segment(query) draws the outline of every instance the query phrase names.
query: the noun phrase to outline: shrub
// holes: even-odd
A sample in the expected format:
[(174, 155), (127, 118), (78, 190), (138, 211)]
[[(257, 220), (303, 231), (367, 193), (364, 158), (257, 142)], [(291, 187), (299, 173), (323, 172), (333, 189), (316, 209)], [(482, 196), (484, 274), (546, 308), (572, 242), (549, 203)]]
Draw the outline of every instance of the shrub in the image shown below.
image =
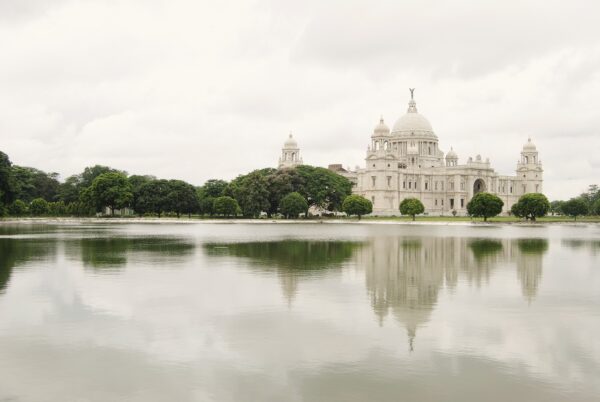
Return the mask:
[(362, 215), (370, 214), (372, 211), (372, 203), (367, 199), (359, 195), (348, 195), (344, 200), (342, 204), (342, 211), (350, 216), (354, 215), (358, 216), (359, 221)]

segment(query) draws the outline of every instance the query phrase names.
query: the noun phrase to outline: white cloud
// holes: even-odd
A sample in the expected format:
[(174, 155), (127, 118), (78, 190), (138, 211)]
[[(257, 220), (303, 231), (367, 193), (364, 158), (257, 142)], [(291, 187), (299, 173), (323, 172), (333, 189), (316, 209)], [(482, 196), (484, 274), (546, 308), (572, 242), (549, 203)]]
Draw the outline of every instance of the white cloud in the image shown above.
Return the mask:
[(320, 165), (337, 162), (346, 165), (362, 164), (372, 128), (381, 113), (390, 124), (406, 111), (407, 88), (415, 86), (419, 110), (430, 119), (445, 151), (452, 145), (462, 159), (480, 152), (503, 174), (512, 174), (521, 145), (530, 135), (537, 144), (546, 170), (545, 185), (550, 198), (566, 198), (576, 194), (599, 176), (600, 169), (595, 151), (599, 146), (600, 49), (595, 41), (600, 31), (594, 19), (598, 6), (592, 2), (455, 2), (451, 6), (444, 2), (308, 2), (300, 6), (292, 2), (196, 2), (187, 0), (79, 2), (63, 0), (52, 3), (31, 1), (0, 5), (0, 36), (11, 39), (0, 42), (0, 106), (0, 147), (15, 162), (69, 175), (98, 162), (132, 172), (182, 178), (196, 184), (213, 177), (231, 178), (252, 169), (274, 165), (287, 132), (293, 131), (301, 146), (305, 162)]

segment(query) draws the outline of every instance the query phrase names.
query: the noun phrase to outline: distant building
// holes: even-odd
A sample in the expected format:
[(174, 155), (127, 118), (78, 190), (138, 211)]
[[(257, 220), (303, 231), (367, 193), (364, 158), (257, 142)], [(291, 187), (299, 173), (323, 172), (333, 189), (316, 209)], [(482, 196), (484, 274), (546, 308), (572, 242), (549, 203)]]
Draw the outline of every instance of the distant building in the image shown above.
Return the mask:
[(300, 150), (297, 143), (290, 132), (288, 139), (285, 141), (280, 158), (279, 159), (278, 168), (288, 168), (304, 164), (300, 155)]
[(412, 88), (407, 113), (397, 120), (391, 131), (381, 118), (379, 124), (375, 126), (367, 151), (365, 168), (349, 171), (338, 165), (330, 165), (330, 169), (337, 171), (355, 183), (353, 192), (362, 195), (373, 202), (373, 215), (399, 215), (399, 204), (404, 198), (413, 197), (422, 200), (427, 214), (444, 215), (451, 214), (466, 215), (466, 205), (475, 194), (484, 191), (498, 195), (504, 202), (504, 212), (510, 211), (511, 206), (525, 193), (542, 192), (543, 171), (536, 147), (530, 140), (522, 147), (520, 160), (517, 164), (515, 176), (501, 176), (491, 166), (489, 159), (483, 160), (479, 154), (474, 159), (469, 157), (466, 164), (459, 164), (457, 153), (452, 149), (445, 155), (438, 147), (438, 139), (427, 119), (417, 111)]

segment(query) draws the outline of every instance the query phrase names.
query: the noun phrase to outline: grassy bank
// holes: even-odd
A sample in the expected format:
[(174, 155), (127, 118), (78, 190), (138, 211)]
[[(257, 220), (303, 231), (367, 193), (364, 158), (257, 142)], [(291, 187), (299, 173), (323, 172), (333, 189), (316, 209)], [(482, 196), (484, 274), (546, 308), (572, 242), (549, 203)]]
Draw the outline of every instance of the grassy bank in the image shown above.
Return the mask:
[[(558, 216), (545, 216), (547, 217), (538, 218), (536, 222), (545, 223), (566, 223), (577, 222), (600, 223), (600, 216), (592, 216), (578, 217), (576, 221), (572, 217)], [(428, 222), (483, 222), (483, 218), (474, 218), (463, 216), (417, 216), (415, 221)], [(392, 216), (388, 217), (378, 216), (371, 216), (362, 218), (365, 220), (372, 221), (412, 221), (411, 217), (407, 216)], [(497, 223), (519, 223), (530, 222), (513, 216), (496, 216), (498, 217), (488, 218), (488, 222)]]

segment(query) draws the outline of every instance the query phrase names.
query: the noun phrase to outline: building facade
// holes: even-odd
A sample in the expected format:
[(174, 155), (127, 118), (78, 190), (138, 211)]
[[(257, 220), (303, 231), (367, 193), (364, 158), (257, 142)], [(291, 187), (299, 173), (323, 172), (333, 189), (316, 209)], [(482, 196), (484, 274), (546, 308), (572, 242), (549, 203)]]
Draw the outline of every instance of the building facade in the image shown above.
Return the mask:
[(525, 193), (542, 192), (543, 171), (536, 147), (529, 139), (522, 149), (520, 158), (516, 168), (516, 176), (500, 176), (491, 165), (489, 159), (483, 160), (479, 154), (474, 158), (469, 157), (466, 163), (461, 164), (457, 154), (452, 148), (446, 154), (438, 147), (438, 138), (428, 120), (418, 112), (412, 89), (411, 96), (406, 114), (399, 118), (390, 130), (381, 117), (379, 124), (375, 126), (367, 151), (365, 167), (354, 171), (339, 171), (354, 183), (354, 193), (361, 195), (373, 202), (373, 215), (398, 215), (400, 202), (406, 198), (412, 197), (420, 199), (425, 207), (425, 213), (432, 215), (466, 215), (466, 205), (475, 194), (484, 191), (498, 195), (504, 202), (503, 213), (508, 213), (512, 205)]

